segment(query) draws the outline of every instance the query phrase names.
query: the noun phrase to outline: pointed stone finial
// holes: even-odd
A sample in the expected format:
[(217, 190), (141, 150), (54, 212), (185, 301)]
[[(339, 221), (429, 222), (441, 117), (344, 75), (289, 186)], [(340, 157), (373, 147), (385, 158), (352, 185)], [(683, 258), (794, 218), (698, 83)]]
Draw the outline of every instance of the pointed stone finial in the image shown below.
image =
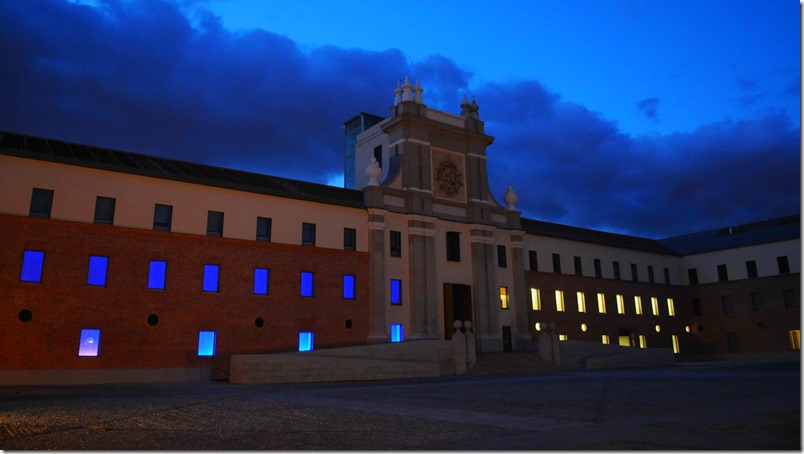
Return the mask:
[(506, 210), (512, 211), (516, 211), (515, 203), (518, 201), (518, 197), (512, 187), (509, 185), (503, 199), (507, 206)]
[(402, 85), (403, 93), (402, 100), (405, 101), (410, 101), (412, 100), (412, 96), (411, 91), (412, 85), (410, 84), (408, 76), (406, 74), (404, 84)]
[(379, 186), (379, 179), (382, 174), (382, 170), (380, 166), (375, 157), (372, 156), (370, 160), (368, 165), (365, 170), (368, 182), (367, 181), (367, 186)]
[(394, 103), (395, 106), (399, 104), (402, 100), (402, 94), (401, 81), (399, 81), (398, 80), (396, 89), (394, 91), (395, 96)]
[(464, 94), (462, 103), (460, 104), (461, 112), (460, 116), (465, 118), (469, 117), (470, 113), (470, 105), (467, 99), (466, 94)]
[(470, 106), (471, 113), (471, 117), (474, 119), (479, 120), (479, 115), (478, 110), (479, 112), (479, 107), (477, 103), (476, 102), (474, 95), (472, 98), (471, 108)]
[(413, 87), (414, 98), (414, 102), (421, 104), (423, 103), (422, 93), (423, 91), (419, 83), (419, 79), (416, 79), (416, 84), (414, 88)]

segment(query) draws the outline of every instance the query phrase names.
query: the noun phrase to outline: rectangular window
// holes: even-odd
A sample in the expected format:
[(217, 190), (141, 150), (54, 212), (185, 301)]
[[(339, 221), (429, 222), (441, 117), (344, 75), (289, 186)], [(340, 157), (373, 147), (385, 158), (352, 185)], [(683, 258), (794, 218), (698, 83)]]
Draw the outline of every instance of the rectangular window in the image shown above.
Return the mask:
[(531, 294), (531, 298), (532, 310), (536, 311), (540, 311), (541, 307), (540, 290), (535, 288), (531, 288), (530, 290)]
[(643, 314), (642, 307), (642, 300), (640, 296), (634, 296), (635, 314), (637, 315), (641, 315)]
[(602, 343), (608, 345), (610, 344), (610, 336), (605, 334), (603, 335), (602, 336)]
[(356, 251), (356, 229), (352, 228), (344, 228), (343, 237), (343, 250)]
[(722, 305), (724, 314), (730, 314), (734, 312), (733, 305), (731, 295), (722, 295), (721, 298)]
[(680, 353), (679, 342), (678, 337), (677, 335), (673, 335), (671, 336), (672, 340), (673, 352), (676, 354)]
[(649, 265), (648, 268), (648, 275), (649, 283), (655, 283), (655, 279), (653, 266)]
[(164, 261), (151, 260), (149, 263), (148, 289), (156, 289), (163, 290), (165, 289), (166, 273), (166, 262)]
[(98, 256), (90, 256), (87, 283), (88, 285), (97, 286), (105, 286), (106, 284), (107, 267), (108, 263), (108, 257)]
[(210, 357), (215, 355), (216, 345), (216, 335), (215, 331), (199, 331), (198, 343), (197, 356), (208, 356)]
[(563, 312), (565, 311), (565, 307), (563, 291), (559, 290), (556, 290), (555, 293), (556, 306), (556, 310), (559, 312)]
[(667, 305), (668, 315), (672, 317), (675, 316), (674, 303), (674, 302), (673, 298), (667, 298)]
[(260, 241), (271, 242), (272, 226), (272, 218), (261, 217), (257, 217), (256, 226), (256, 241)]
[(355, 291), (356, 287), (355, 282), (355, 275), (343, 275), (343, 299), (355, 299)]
[(310, 223), (302, 223), (302, 240), (301, 244), (305, 246), (316, 246), (316, 224)]
[(594, 265), (594, 269), (595, 277), (598, 278), (602, 278), (602, 267), (601, 260), (599, 259), (594, 259), (593, 261)]
[(605, 295), (602, 293), (597, 293), (598, 312), (601, 314), (605, 314), (606, 312), (606, 306)]
[(224, 224), (224, 213), (210, 210), (208, 211), (207, 226), (207, 236), (222, 237), (223, 230)]
[(218, 292), (219, 272), (219, 265), (209, 264), (205, 264), (204, 269), (202, 291), (207, 292)]
[(100, 329), (82, 329), (80, 335), (78, 357), (96, 357), (99, 355), (100, 337), (101, 333)]
[(51, 214), (54, 191), (46, 189), (33, 188), (29, 211), (29, 216), (39, 218), (50, 219)]
[(659, 316), (659, 309), (658, 298), (656, 297), (651, 297), (651, 301), (652, 313), (655, 316)]
[(167, 231), (171, 231), (172, 223), (172, 205), (155, 204), (154, 209), (153, 226), (153, 230)]
[(529, 265), (529, 269), (532, 271), (538, 271), (538, 262), (537, 251), (528, 250)]
[(790, 342), (792, 350), (799, 350), (801, 349), (800, 340), (800, 330), (789, 330), (789, 334)]
[(99, 224), (112, 225), (113, 223), (115, 209), (116, 199), (114, 198), (98, 196), (96, 199), (96, 203), (94, 217), (94, 223)]
[(302, 271), (300, 277), (300, 297), (314, 297), (314, 273), (312, 272)]
[(586, 311), (585, 295), (583, 292), (579, 291), (576, 294), (577, 300), (578, 312), (581, 313), (585, 313)]
[(799, 307), (797, 299), (795, 297), (793, 289), (783, 289), (783, 298), (784, 306), (785, 310), (791, 310), (798, 309)]
[(509, 309), (509, 299), (508, 288), (503, 286), (501, 286), (500, 288), (499, 286), (500, 305), (501, 309)]
[(381, 169), (382, 167), (382, 145), (379, 145), (375, 147), (373, 151), (373, 155), (378, 164)]
[(44, 253), (43, 251), (35, 251), (25, 250), (23, 256), (22, 267), (21, 272), (20, 281), (25, 282), (34, 282), (39, 283), (41, 280), (43, 267)]
[(646, 336), (644, 335), (640, 335), (638, 336), (639, 340), (639, 346), (644, 349), (647, 348)]
[(693, 298), (692, 303), (693, 314), (694, 316), (698, 316), (702, 315), (701, 300), (700, 298)]
[(553, 272), (559, 274), (561, 273), (561, 265), (560, 256), (561, 255), (553, 253), (552, 256), (553, 268)]
[(396, 305), (401, 305), (401, 280), (397, 279), (390, 279), (390, 303)]
[(787, 256), (779, 256), (781, 257), (777, 257), (777, 262), (779, 274), (789, 274), (790, 272), (789, 264)]
[(255, 268), (254, 273), (253, 294), (258, 295), (269, 295), (269, 287), (270, 273), (269, 269), (265, 268)]
[(581, 257), (577, 256), (574, 256), (574, 272), (576, 276), (582, 276), (583, 274)]
[(401, 257), (402, 253), (401, 232), (397, 231), (390, 231), (389, 234), (390, 257)]
[(638, 269), (636, 264), (635, 263), (631, 263), (631, 275), (632, 281), (636, 282), (639, 280), (638, 275)]
[(689, 284), (692, 285), (697, 285), (699, 281), (698, 280), (697, 268), (691, 268), (689, 269), (688, 270), (688, 274)]
[(721, 283), (722, 282), (728, 281), (728, 276), (727, 267), (725, 264), (717, 265), (717, 269), (718, 279)]
[(559, 341), (567, 341), (568, 339), (568, 335), (564, 334), (559, 334)]
[(760, 312), (764, 310), (764, 305), (761, 292), (751, 292), (751, 298), (752, 308), (754, 312)]
[(621, 279), (620, 266), (619, 262), (617, 261), (613, 261), (613, 269), (614, 279), (619, 280)]
[(391, 339), (390, 339), (392, 343), (403, 342), (403, 324), (391, 324)]
[(620, 314), (625, 314), (625, 310), (624, 295), (620, 294), (616, 294), (617, 313)]
[(450, 232), (446, 232), (446, 243), (447, 261), (456, 261), (456, 262), (461, 260), (460, 253), (460, 233), (458, 232), (448, 231)]
[(314, 340), (313, 332), (299, 332), (299, 344), (298, 351), (302, 352), (305, 351), (312, 351), (314, 348), (313, 342)]
[(506, 268), (507, 266), (507, 260), (506, 247), (503, 245), (497, 245), (497, 249), (498, 267), (501, 268)]
[(663, 269), (664, 278), (664, 282), (666, 285), (670, 285), (671, 283), (669, 268), (665, 267)]
[(757, 277), (758, 275), (757, 269), (757, 265), (755, 260), (745, 261), (747, 276), (749, 278)]

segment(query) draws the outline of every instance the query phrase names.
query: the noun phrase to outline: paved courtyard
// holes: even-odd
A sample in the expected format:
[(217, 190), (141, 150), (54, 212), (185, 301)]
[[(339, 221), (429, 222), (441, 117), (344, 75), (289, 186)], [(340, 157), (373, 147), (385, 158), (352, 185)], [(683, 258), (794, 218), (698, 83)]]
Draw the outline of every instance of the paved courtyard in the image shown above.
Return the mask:
[(636, 449), (801, 450), (800, 363), (717, 364), (682, 365), (659, 369), (557, 372), (521, 375), (290, 385), (233, 385), (226, 383), (152, 384), (84, 386), (0, 387), (0, 449), (114, 450), (193, 449), (311, 450), (315, 449), (378, 450), (426, 449), (493, 450), (521, 449), (534, 450)]

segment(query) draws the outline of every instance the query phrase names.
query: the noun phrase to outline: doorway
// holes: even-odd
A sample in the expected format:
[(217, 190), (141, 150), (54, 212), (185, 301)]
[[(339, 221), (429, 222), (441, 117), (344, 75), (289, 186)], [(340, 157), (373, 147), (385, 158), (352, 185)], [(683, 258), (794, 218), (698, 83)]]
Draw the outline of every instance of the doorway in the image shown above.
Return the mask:
[(462, 284), (453, 284), (445, 283), (443, 288), (444, 292), (444, 327), (445, 339), (450, 340), (454, 331), (453, 322), (457, 320), (474, 322), (472, 315), (472, 309), (471, 286)]

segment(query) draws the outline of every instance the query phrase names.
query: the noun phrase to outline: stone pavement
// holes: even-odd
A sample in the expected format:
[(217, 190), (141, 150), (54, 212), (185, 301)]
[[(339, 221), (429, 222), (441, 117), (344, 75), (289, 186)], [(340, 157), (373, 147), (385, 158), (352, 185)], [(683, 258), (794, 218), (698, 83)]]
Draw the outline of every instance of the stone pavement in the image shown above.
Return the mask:
[(0, 387), (0, 449), (112, 450), (191, 449), (311, 450), (318, 449), (359, 450), (455, 449), (462, 450), (649, 450), (654, 449), (691, 450), (801, 450), (800, 363), (718, 363), (678, 365), (670, 368), (630, 370), (544, 372), (535, 374), (360, 382), (280, 385), (237, 385), (215, 382), (205, 383), (78, 386)]

